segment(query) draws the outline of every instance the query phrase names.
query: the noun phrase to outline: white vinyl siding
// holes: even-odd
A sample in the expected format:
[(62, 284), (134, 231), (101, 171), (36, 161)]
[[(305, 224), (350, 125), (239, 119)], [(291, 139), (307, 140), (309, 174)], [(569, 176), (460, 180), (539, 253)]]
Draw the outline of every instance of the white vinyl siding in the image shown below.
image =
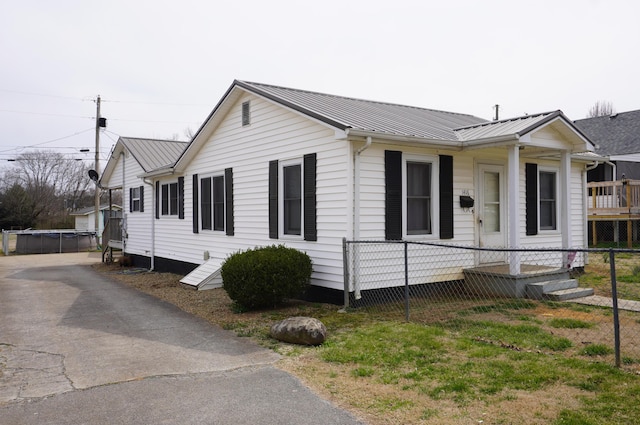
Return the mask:
[[(124, 183), (122, 190), (123, 216), (124, 235), (126, 235), (125, 244), (126, 253), (144, 256), (150, 256), (151, 252), (151, 221), (153, 217), (151, 186), (145, 185), (139, 177), (144, 171), (137, 161), (127, 151), (124, 155), (120, 155), (112, 176), (112, 180), (118, 181), (122, 185), (122, 178), (124, 177)], [(149, 196), (143, 196), (144, 208), (144, 212), (129, 213), (129, 204), (130, 188), (140, 188), (143, 184)], [(122, 171), (122, 167), (124, 167), (124, 176)]]
[[(156, 256), (198, 264), (204, 263), (204, 251), (208, 252), (210, 257), (223, 259), (237, 250), (282, 243), (307, 252), (313, 259), (314, 265), (312, 278), (313, 284), (338, 289), (343, 288), (342, 269), (342, 239), (351, 227), (347, 205), (349, 174), (349, 142), (335, 139), (334, 130), (260, 98), (250, 96), (238, 100), (220, 122), (184, 173), (185, 220), (156, 220)], [(316, 192), (318, 241), (308, 242), (301, 239), (268, 239), (268, 161), (276, 159), (284, 163), (288, 160), (300, 158), (309, 153), (317, 153), (317, 169)], [(192, 175), (205, 176), (213, 170), (220, 170), (233, 167), (234, 205), (234, 236), (228, 236), (221, 232), (192, 232)], [(251, 126), (240, 127), (243, 101), (251, 100)]]

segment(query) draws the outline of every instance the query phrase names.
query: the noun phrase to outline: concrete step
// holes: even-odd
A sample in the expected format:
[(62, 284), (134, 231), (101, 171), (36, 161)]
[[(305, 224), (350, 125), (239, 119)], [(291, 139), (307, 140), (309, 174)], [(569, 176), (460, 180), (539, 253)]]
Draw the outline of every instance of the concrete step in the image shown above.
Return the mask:
[(546, 299), (546, 294), (558, 291), (576, 288), (578, 287), (578, 282), (574, 279), (558, 279), (556, 280), (528, 283), (526, 287), (526, 297), (533, 299)]
[(583, 297), (590, 296), (594, 294), (594, 290), (591, 288), (583, 288), (575, 287), (577, 288), (566, 289), (550, 292), (545, 294), (543, 298), (554, 301), (565, 301)]

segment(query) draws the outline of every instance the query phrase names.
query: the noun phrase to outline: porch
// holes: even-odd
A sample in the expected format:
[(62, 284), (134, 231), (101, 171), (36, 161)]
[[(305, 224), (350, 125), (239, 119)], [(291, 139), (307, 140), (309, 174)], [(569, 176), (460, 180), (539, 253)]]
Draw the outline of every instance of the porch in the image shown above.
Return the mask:
[(587, 183), (588, 199), (587, 217), (591, 225), (591, 242), (593, 246), (604, 240), (602, 233), (602, 224), (608, 222), (613, 223), (612, 228), (614, 233), (613, 240), (618, 241), (620, 237), (618, 233), (619, 224), (623, 223), (626, 230), (627, 247), (632, 248), (633, 242), (638, 240), (638, 223), (640, 219), (640, 180), (623, 179), (618, 181), (593, 182)]
[(530, 298), (528, 299), (563, 301), (593, 295), (595, 291), (591, 288), (580, 288), (576, 279), (571, 278), (569, 269), (543, 265), (529, 264), (520, 264), (520, 274), (512, 275), (508, 263), (498, 265), (489, 265), (463, 269), (464, 285), (467, 292), (478, 295), (490, 295), (513, 298)]

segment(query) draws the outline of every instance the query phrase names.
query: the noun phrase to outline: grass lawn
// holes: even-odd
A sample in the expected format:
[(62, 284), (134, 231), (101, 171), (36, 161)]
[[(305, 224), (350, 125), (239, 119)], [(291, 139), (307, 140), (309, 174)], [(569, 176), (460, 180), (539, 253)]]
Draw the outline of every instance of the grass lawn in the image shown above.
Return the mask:
[[(371, 424), (636, 424), (640, 415), (640, 346), (634, 346), (640, 335), (640, 314), (628, 312), (620, 315), (623, 326), (623, 368), (614, 367), (610, 309), (573, 304), (515, 300), (439, 300), (426, 305), (424, 312), (411, 312), (417, 322), (406, 323), (401, 312), (379, 310), (356, 310), (340, 313), (337, 306), (296, 302), (268, 311), (234, 313), (224, 290), (196, 291), (184, 289), (178, 283), (179, 276), (159, 273), (127, 274), (100, 264), (99, 269), (132, 286), (173, 303), (184, 310), (275, 350), (284, 356), (277, 366), (294, 374), (315, 391)], [(295, 315), (313, 316), (323, 321), (329, 332), (328, 340), (320, 347), (301, 347), (275, 341), (268, 336), (269, 327), (277, 321)], [(603, 296), (607, 290), (608, 263), (591, 257), (591, 263), (580, 280), (582, 286), (591, 285)], [(640, 301), (640, 292), (634, 282), (636, 258), (618, 258), (619, 276), (631, 276), (626, 283), (622, 278), (619, 291)]]

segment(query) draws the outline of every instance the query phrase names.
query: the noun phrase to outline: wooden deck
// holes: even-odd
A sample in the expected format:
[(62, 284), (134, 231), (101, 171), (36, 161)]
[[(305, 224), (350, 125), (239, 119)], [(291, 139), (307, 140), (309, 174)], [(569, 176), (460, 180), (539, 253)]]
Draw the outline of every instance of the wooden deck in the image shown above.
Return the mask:
[(592, 244), (596, 245), (598, 241), (596, 227), (596, 223), (600, 221), (627, 222), (627, 244), (630, 249), (633, 243), (633, 234), (634, 222), (640, 221), (640, 180), (623, 179), (618, 181), (594, 182), (587, 183), (588, 193), (588, 202), (587, 217), (592, 227)]

